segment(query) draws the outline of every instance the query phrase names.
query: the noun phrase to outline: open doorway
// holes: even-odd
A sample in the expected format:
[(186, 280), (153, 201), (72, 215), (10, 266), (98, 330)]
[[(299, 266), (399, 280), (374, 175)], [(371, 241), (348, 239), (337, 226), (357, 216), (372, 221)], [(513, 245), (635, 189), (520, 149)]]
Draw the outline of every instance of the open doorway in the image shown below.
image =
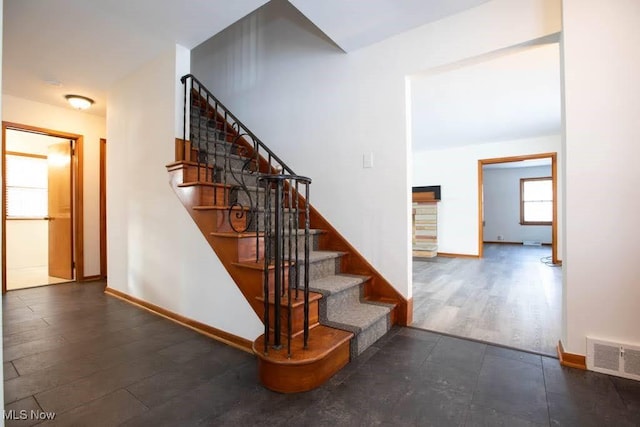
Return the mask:
[[(434, 186), (441, 188), (441, 198), (437, 200), (434, 225), (437, 247), (433, 258), (413, 258), (413, 326), (439, 332), (554, 356), (560, 334), (562, 310), (562, 269), (551, 267), (559, 264), (558, 218), (557, 195), (557, 153), (562, 153), (559, 43), (554, 37), (516, 46), (421, 72), (409, 78), (408, 86), (413, 168), (413, 187)], [(552, 218), (521, 219), (520, 180), (528, 177), (518, 177), (513, 188), (516, 199), (510, 209), (517, 214), (509, 217), (510, 223), (499, 230), (487, 228), (483, 195), (484, 166), (490, 170), (509, 163), (535, 160), (550, 162), (549, 170), (532, 176), (552, 189), (552, 200), (535, 200), (540, 205), (552, 205)], [(524, 234), (511, 235), (511, 228), (522, 228), (521, 222), (546, 224), (526, 225)], [(548, 236), (533, 235), (536, 228), (548, 230)], [(534, 200), (524, 200), (528, 208), (534, 205)]]
[(478, 160), (478, 231), (478, 254), (481, 259), (484, 254), (484, 248), (487, 243), (507, 244), (512, 243), (534, 246), (551, 245), (551, 251), (549, 260), (550, 264), (558, 264), (558, 200), (557, 153), (543, 153), (537, 154)]
[[(477, 160), (478, 240), (478, 256), (464, 256), (439, 253), (434, 258), (414, 258), (413, 266), (414, 290), (414, 313), (412, 326), (434, 331), (553, 356), (560, 336), (562, 305), (562, 272), (557, 254), (560, 243), (558, 239), (558, 191), (557, 154), (553, 152), (539, 154)], [(442, 203), (447, 204), (446, 193), (442, 194)]]
[(2, 265), (3, 291), (81, 280), (83, 275), (82, 248), (82, 189), (81, 170), (82, 136), (73, 134), (11, 123), (3, 122), (2, 155), (2, 192), (4, 202), (2, 216), (3, 227), (2, 240)]

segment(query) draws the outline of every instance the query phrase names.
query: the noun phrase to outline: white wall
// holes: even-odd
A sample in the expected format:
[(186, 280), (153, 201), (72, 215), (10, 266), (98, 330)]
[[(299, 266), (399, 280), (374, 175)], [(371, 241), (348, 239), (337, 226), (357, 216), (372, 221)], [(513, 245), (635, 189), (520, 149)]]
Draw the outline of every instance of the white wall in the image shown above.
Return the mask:
[[(365, 48), (344, 54), (287, 2), (278, 0), (270, 3), (196, 48), (192, 53), (192, 70), (226, 105), (297, 172), (312, 177), (311, 200), (318, 209), (404, 296), (411, 296), (410, 205), (411, 175), (409, 161), (412, 146), (408, 143), (405, 88), (407, 75), (524, 42), (560, 31), (559, 0), (495, 0), (460, 14), (420, 27)], [(364, 153), (374, 153), (374, 169), (362, 169), (362, 158)]]
[(100, 275), (99, 208), (99, 139), (105, 137), (105, 118), (99, 116), (77, 111), (70, 108), (63, 108), (24, 99), (8, 95), (3, 95), (2, 112), (2, 117), (5, 121), (83, 135), (84, 139), (83, 201), (84, 215), (84, 276)]
[(585, 337), (592, 336), (640, 345), (640, 284), (640, 264), (637, 258), (640, 251), (640, 237), (638, 219), (640, 208), (640, 169), (637, 162), (640, 157), (640, 127), (637, 122), (640, 115), (640, 51), (638, 47), (640, 40), (640, 2), (633, 0), (619, 0), (603, 2), (598, 0), (564, 0), (563, 5), (566, 183), (566, 230), (564, 256), (565, 275), (566, 331), (563, 342), (567, 351), (580, 354), (586, 354)]
[[(551, 166), (501, 168), (490, 168), (484, 167), (483, 178), (484, 216), (485, 223), (484, 230), (484, 241), (522, 242), (528, 240), (552, 244), (552, 226), (526, 225), (520, 225), (520, 179), (524, 178), (545, 177), (551, 177)], [(497, 238), (502, 235), (502, 239)]]
[[(556, 152), (561, 159), (561, 139), (559, 135), (537, 138), (466, 146), (449, 149), (425, 151), (414, 153), (413, 162), (413, 186), (441, 185), (442, 198), (438, 208), (438, 252), (469, 255), (478, 255), (478, 160), (523, 155)], [(562, 182), (561, 162), (558, 161), (558, 190), (561, 195)], [(558, 212), (562, 212), (561, 196), (559, 195)], [(562, 238), (558, 240), (558, 251), (562, 246)], [(558, 229), (562, 230), (562, 221), (558, 222)]]
[(108, 97), (107, 118), (108, 155), (107, 159), (108, 251), (108, 286), (187, 317), (251, 340), (255, 339), (262, 331), (262, 325), (169, 185), (169, 176), (164, 165), (174, 161), (174, 138), (182, 133), (181, 127), (177, 127), (177, 110), (182, 111), (182, 103), (177, 91), (182, 89), (175, 82), (189, 70), (189, 51), (176, 45), (114, 85)]

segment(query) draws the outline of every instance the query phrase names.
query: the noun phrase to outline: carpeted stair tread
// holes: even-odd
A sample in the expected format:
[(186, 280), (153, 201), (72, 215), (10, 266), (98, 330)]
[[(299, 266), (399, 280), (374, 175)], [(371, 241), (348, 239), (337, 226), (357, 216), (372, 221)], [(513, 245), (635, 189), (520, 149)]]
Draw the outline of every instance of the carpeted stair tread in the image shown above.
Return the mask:
[[(331, 323), (354, 327), (362, 331), (383, 317), (388, 315), (391, 309), (387, 306), (364, 303), (350, 305), (350, 310), (345, 310), (341, 312), (329, 314), (329, 318), (327, 320)], [(353, 331), (352, 327), (348, 329)]]
[[(209, 234), (212, 236), (225, 237), (235, 238), (256, 237), (256, 232), (244, 232), (240, 233), (236, 232), (213, 232)], [(322, 229), (310, 229), (309, 232), (310, 235), (317, 235), (325, 233), (326, 231)], [(203, 210), (210, 209), (216, 209), (219, 207), (211, 206), (198, 206), (193, 209), (199, 209)], [(295, 229), (293, 234), (302, 235), (304, 234), (304, 230), (298, 230), (301, 232), (295, 233)], [(264, 232), (260, 231), (258, 234), (259, 237), (264, 237)], [(284, 235), (287, 236), (289, 235), (288, 231), (285, 231)], [(228, 207), (224, 207), (220, 209), (228, 209)]]
[[(313, 229), (309, 228), (309, 234), (322, 234), (326, 233), (326, 230), (322, 229)], [(305, 231), (304, 229), (299, 229), (297, 230), (293, 229), (291, 234), (298, 235), (304, 235)], [(285, 236), (289, 235), (289, 231), (286, 227), (284, 234)]]
[(310, 289), (313, 291), (322, 293), (325, 297), (337, 293), (355, 286), (358, 286), (366, 281), (370, 277), (364, 276), (341, 274), (336, 274), (338, 275), (329, 276), (314, 280), (309, 282)]
[[(334, 251), (324, 251), (310, 251), (309, 256), (309, 262), (311, 263), (330, 259), (339, 257), (344, 255), (344, 252)], [(298, 254), (299, 260), (304, 260), (304, 252)]]

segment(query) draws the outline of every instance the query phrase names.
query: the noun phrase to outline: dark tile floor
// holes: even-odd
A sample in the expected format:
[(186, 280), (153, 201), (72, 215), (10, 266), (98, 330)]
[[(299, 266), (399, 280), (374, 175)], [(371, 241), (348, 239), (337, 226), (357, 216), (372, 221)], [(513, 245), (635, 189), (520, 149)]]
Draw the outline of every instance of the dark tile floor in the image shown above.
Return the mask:
[[(219, 343), (102, 293), (104, 283), (58, 285), (10, 292), (3, 298), (5, 398), (6, 415), (31, 414), (31, 410), (57, 413), (54, 421), (48, 424), (84, 426), (111, 425), (150, 426), (232, 425), (367, 426), (371, 425), (498, 426), (564, 425), (571, 426), (640, 426), (640, 383), (590, 372), (561, 368), (555, 359), (408, 328), (396, 328), (320, 388), (308, 393), (284, 395), (271, 392), (258, 385), (255, 359), (251, 355)], [(7, 420), (7, 425), (33, 425), (39, 420)]]

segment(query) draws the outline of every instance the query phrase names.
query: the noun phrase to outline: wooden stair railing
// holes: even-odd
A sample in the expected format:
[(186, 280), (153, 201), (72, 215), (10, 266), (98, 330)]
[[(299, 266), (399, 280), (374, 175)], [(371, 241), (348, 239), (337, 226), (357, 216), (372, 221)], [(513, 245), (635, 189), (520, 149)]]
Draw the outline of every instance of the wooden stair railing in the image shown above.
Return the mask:
[[(176, 161), (168, 166), (171, 186), (257, 315), (265, 321), (265, 333), (254, 341), (253, 349), (258, 359), (260, 381), (268, 388), (281, 392), (295, 392), (309, 390), (322, 384), (380, 334), (359, 339), (361, 329), (341, 318), (331, 319), (325, 313), (335, 288), (322, 289), (320, 284), (331, 280), (319, 276), (333, 264), (342, 281), (352, 281), (361, 291), (362, 303), (378, 304), (381, 312), (388, 311), (386, 323), (406, 325), (411, 322), (411, 303), (404, 298), (309, 204), (291, 177), (299, 178), (234, 116), (193, 76), (187, 75), (181, 79), (185, 85), (185, 123), (192, 122), (185, 130), (182, 139), (176, 139)], [(278, 227), (281, 232), (278, 239), (284, 239), (289, 247), (280, 248), (281, 267), (277, 270), (273, 253), (272, 225), (266, 220), (278, 210), (271, 199), (273, 180), (280, 181), (285, 195), (280, 207), (287, 217), (288, 225)], [(297, 295), (293, 295), (294, 283), (310, 282), (319, 286), (316, 293), (307, 286)], [(304, 254), (291, 248), (306, 238), (307, 250)], [(271, 184), (259, 183), (268, 175), (272, 176)], [(310, 269), (301, 273), (299, 267), (311, 263)], [(384, 326), (385, 317), (375, 323)], [(277, 317), (280, 328), (275, 327)]]

